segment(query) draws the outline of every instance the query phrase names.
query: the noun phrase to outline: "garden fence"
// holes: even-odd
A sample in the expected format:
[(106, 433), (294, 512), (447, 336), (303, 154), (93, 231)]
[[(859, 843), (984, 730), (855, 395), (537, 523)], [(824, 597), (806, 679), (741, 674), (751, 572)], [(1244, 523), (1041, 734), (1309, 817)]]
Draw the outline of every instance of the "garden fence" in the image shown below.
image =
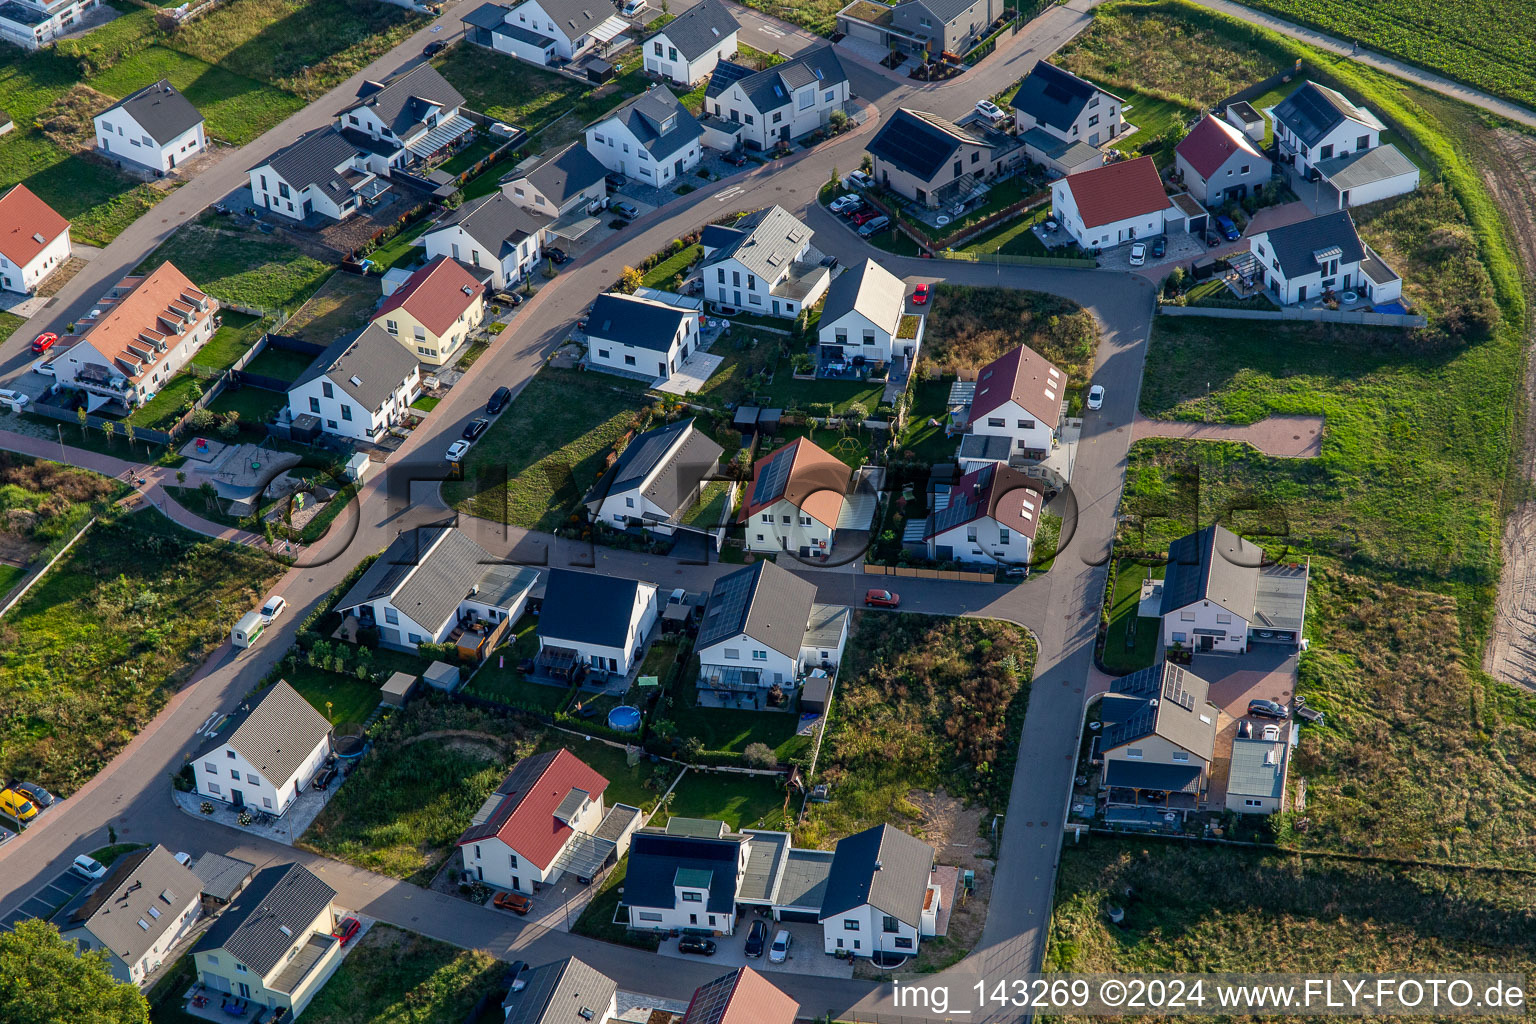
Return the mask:
[(1045, 257), (999, 253), (979, 253), (960, 250), (947, 249), (939, 251), (937, 255), (942, 259), (977, 263), (989, 262), (994, 264), (1051, 267), (1078, 269), (1095, 269), (1098, 265), (1096, 260), (1091, 259), (1064, 257)]
[[(27, 411), (68, 424), (76, 425), (80, 423), (78, 413), (72, 410), (39, 401), (27, 405)], [(167, 432), (135, 425), (135, 440), (154, 444), (169, 445), (175, 439)], [(121, 430), (123, 423), (117, 419), (88, 414), (85, 421), (86, 429), (102, 430), (105, 424), (110, 423), (121, 436), (127, 437)]]
[(863, 572), (868, 575), (883, 575), (910, 578), (987, 583), (995, 583), (995, 575), (991, 573), (954, 570), (942, 570), (902, 566), (890, 566), (868, 563), (863, 568)]
[(1423, 315), (1382, 313), (1286, 307), (1279, 310), (1237, 309), (1222, 307), (1180, 306), (1163, 304), (1158, 307), (1160, 314), (1178, 316), (1197, 316), (1232, 319), (1284, 321), (1327, 322), (1363, 325), (1420, 328), (1427, 326), (1427, 320)]
[(23, 598), (48, 570), (52, 568), (97, 521), (97, 516), (92, 516), (68, 542), (43, 565), (13, 591), (0, 610), (1, 619)]

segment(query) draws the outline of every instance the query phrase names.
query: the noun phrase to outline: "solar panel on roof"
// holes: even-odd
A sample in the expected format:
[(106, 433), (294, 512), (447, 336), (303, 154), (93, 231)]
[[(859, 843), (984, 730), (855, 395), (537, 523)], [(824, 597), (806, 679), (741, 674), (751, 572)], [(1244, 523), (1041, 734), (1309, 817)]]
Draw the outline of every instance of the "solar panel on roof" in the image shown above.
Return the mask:
[(690, 1009), (690, 1018), (702, 1024), (717, 1024), (726, 1011), (735, 988), (735, 974), (708, 984), (697, 991)]
[(751, 503), (755, 504), (776, 499), (782, 495), (792, 468), (793, 458), (786, 455), (771, 460), (764, 470), (753, 489)]

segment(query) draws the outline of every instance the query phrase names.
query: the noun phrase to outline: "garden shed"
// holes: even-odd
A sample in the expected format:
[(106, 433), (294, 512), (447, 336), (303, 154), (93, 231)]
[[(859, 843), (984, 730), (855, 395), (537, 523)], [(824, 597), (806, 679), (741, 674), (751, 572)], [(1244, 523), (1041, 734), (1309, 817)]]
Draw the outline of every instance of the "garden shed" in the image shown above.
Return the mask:
[(395, 707), (404, 707), (412, 695), (419, 680), (417, 676), (404, 672), (396, 671), (389, 678), (380, 688), (380, 702)]
[(461, 680), (460, 668), (441, 661), (433, 661), (423, 676), (428, 685), (447, 693), (451, 693), (458, 688)]

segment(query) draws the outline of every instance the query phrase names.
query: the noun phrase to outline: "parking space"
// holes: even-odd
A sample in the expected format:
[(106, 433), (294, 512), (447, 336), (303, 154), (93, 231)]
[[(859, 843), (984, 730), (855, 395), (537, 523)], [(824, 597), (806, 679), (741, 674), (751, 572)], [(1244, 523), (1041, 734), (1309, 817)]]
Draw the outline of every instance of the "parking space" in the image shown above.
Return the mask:
[[(748, 958), (745, 953), (745, 943), (755, 916), (749, 915), (738, 920), (735, 934), (731, 936), (715, 936), (716, 953), (708, 959), (711, 965), (726, 970), (747, 965), (760, 972), (780, 972), (831, 978), (852, 978), (854, 961), (838, 959), (823, 952), (823, 930), (818, 924), (777, 922), (765, 917), (770, 944), (779, 930), (787, 930), (792, 938), (788, 959), (783, 963), (771, 963), (766, 951), (761, 957)], [(675, 939), (663, 940), (659, 951), (661, 955), (678, 959), (701, 959), (697, 955), (680, 953)]]
[(0, 929), (12, 930), (17, 922), (32, 918), (46, 920), (90, 883), (72, 871), (66, 870), (34, 893), (20, 904), (0, 916)]
[[(1297, 658), (1295, 650), (1288, 645), (1253, 644), (1247, 654), (1216, 654), (1194, 655), (1190, 668), (1195, 674), (1210, 684), (1209, 698), (1222, 712), (1218, 719), (1209, 797), (1212, 806), (1222, 806), (1225, 800), (1227, 771), (1239, 722), (1246, 718), (1249, 702), (1256, 699), (1272, 700), (1288, 706), (1294, 694), (1297, 675)], [(1270, 720), (1252, 719), (1256, 727)]]

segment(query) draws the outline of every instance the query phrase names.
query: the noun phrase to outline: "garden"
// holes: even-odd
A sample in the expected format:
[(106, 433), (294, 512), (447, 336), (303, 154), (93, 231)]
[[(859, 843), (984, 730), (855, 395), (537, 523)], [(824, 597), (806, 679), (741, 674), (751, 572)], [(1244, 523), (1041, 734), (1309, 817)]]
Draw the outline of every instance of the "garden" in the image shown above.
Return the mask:
[(482, 999), (501, 993), (508, 965), (483, 951), (469, 950), (377, 922), (369, 928), (306, 1010), (303, 1018), (310, 1024), (393, 1024), (407, 1020), (413, 1024), (462, 1024)]

